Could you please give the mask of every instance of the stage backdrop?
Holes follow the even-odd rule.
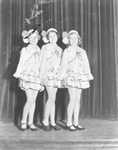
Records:
[[[22,42],[21,33],[23,30],[27,30],[39,26],[38,30],[42,29],[46,30],[51,27],[53,27],[57,29],[60,35],[63,31],[67,31],[74,29],[78,31],[82,39],[82,47],[86,50],[89,60],[92,73],[94,77],[94,80],[90,82],[91,86],[90,88],[83,91],[81,102],[81,107],[80,118],[92,118],[117,119],[118,107],[118,78],[117,80],[118,72],[118,0],[35,0],[0,0],[0,120],[2,121],[19,122],[21,116],[22,110],[25,100],[25,93],[18,88],[18,80],[13,78],[13,74],[16,68],[19,58],[19,54],[22,47],[26,45]],[[66,111],[65,106],[67,105],[68,97],[67,90],[63,89],[58,91],[56,105],[57,103],[57,118],[61,119],[66,117]],[[45,99],[46,93],[43,92],[38,95],[35,121],[39,121],[42,119],[44,103]]]

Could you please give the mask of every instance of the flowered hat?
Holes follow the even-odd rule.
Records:
[[[24,30],[22,33],[23,42],[26,43],[30,42],[29,41],[28,39],[32,34],[36,33],[39,38],[40,38],[40,37],[37,30],[31,29],[28,31]]]
[[[68,33],[65,31],[63,31],[62,34],[62,41],[64,44],[68,44]]]

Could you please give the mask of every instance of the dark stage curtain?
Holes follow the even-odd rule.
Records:
[[[82,46],[86,51],[88,55],[89,60],[92,73],[94,77],[94,80],[90,82],[91,86],[89,89],[83,90],[81,102],[80,118],[103,118],[107,119],[112,118],[117,118],[118,108],[118,78],[117,80],[118,72],[118,6],[118,0],[41,0],[37,1],[38,3],[38,9],[43,11],[35,18],[31,19],[29,24],[24,20],[31,17],[31,10],[32,10],[36,1],[34,0],[0,0],[0,66],[0,120],[2,121],[19,122],[22,113],[22,109],[25,101],[25,93],[18,88],[18,81],[12,76],[16,68],[19,58],[19,53],[21,49],[25,45],[22,41],[21,36],[21,32],[28,29],[33,28],[40,24],[42,28],[46,30],[51,27],[56,28],[59,32],[60,36],[63,31],[68,31],[72,29],[77,30],[82,38]],[[57,110],[56,114],[57,118],[65,118],[65,107],[67,104],[68,98],[67,89],[60,89],[57,94]],[[39,94],[37,100],[37,105],[35,117],[36,122],[42,119],[44,103],[46,95],[47,94],[43,92]]]

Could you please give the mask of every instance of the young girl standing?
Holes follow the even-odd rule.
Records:
[[[70,96],[69,103],[67,107],[67,115],[66,130],[73,131],[82,130],[86,129],[80,125],[79,122],[80,101],[81,97],[82,89],[85,89],[90,87],[89,81],[94,79],[91,73],[87,56],[86,51],[81,48],[77,45],[79,45],[81,41],[81,39],[77,31],[75,30],[71,30],[68,35],[69,37],[69,47],[66,49],[65,50],[63,55],[61,67],[60,66],[59,79],[63,81],[64,86],[68,88],[69,96]]]
[[[24,106],[23,111],[21,123],[21,131],[25,131],[27,128],[28,127],[33,131],[37,131],[38,129],[33,123],[35,108],[35,104],[37,96],[39,90],[41,91],[44,89],[42,85],[41,87],[39,75],[40,57],[40,49],[37,45],[39,38],[38,32],[31,29],[26,34],[27,36],[23,39],[25,43],[29,43],[30,44],[26,47],[23,47],[21,51],[21,53],[19,63],[17,67],[17,69],[14,75],[13,76],[17,78],[19,78],[19,87],[23,90],[25,91],[26,97],[26,102]]]
[[[59,70],[61,59],[62,53],[62,49],[56,44],[57,42],[58,37],[57,34],[57,30],[53,28],[50,28],[47,32],[47,37],[49,41],[50,42],[42,47],[41,62],[40,73],[40,77],[42,81],[42,85],[44,85],[45,86],[47,91],[48,97],[47,101],[45,105],[44,117],[42,123],[42,128],[46,131],[51,131],[52,129],[56,130],[60,130],[61,129],[60,127],[56,125],[55,120],[55,102],[56,98],[57,88],[59,85],[59,81],[57,79],[57,75]]]

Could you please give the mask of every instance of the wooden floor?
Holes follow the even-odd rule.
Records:
[[[46,132],[40,129],[39,131],[35,132],[30,131],[30,130],[23,132],[19,131],[17,127],[14,124],[10,123],[6,123],[0,122],[0,150],[118,150],[118,120],[101,120],[85,119],[80,121],[82,126],[86,127],[86,131],[73,132],[65,131],[64,129],[61,131],[56,131]],[[60,121],[59,123],[62,127],[63,129],[64,125],[61,121]]]

